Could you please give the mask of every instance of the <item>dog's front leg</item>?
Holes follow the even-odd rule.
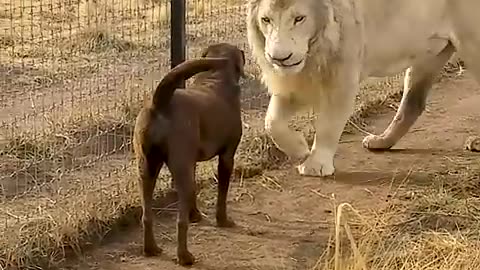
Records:
[[[288,125],[288,121],[292,119],[296,112],[296,107],[291,100],[285,97],[277,95],[273,95],[271,96],[265,120],[265,127],[266,131],[271,137],[276,146],[288,156],[295,161],[296,160],[303,160],[308,156],[310,152],[308,148],[308,145],[303,135],[299,132],[292,130]]]
[[[334,165],[334,156],[337,150],[340,137],[348,120],[354,109],[355,96],[359,89],[358,80],[354,78],[341,80],[337,83],[333,84],[333,88],[327,90],[326,95],[322,95],[322,99],[314,106],[314,117],[313,122],[315,130],[315,134],[314,141],[310,155],[301,165],[297,167],[300,174],[306,176],[326,176],[333,175],[335,170]]]
[[[195,258],[188,250],[187,244],[188,228],[190,220],[190,214],[195,201],[194,178],[194,163],[186,163],[183,157],[174,158],[170,157],[169,160],[169,168],[177,191],[179,204],[177,219],[177,253],[178,263],[183,266],[194,264]]]

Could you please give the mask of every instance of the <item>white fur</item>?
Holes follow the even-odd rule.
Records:
[[[292,158],[304,161],[298,168],[301,175],[324,176],[331,175],[335,172],[333,160],[342,131],[353,110],[355,97],[361,81],[368,77],[380,77],[397,74],[410,67],[413,71],[413,79],[406,78],[409,86],[396,117],[384,134],[365,138],[364,146],[368,148],[388,148],[402,137],[420,114],[422,108],[415,109],[416,101],[420,102],[428,90],[430,79],[441,67],[443,62],[457,49],[480,82],[480,20],[477,13],[480,9],[480,1],[474,0],[249,0],[247,22],[248,40],[254,56],[262,71],[262,79],[272,95],[265,121],[266,130],[270,133],[277,146]],[[310,152],[302,135],[291,130],[287,122],[302,108],[313,108],[314,113],[315,141]],[[283,62],[271,59],[289,58]],[[292,67],[285,66],[300,63]]]

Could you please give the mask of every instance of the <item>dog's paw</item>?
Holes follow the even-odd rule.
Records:
[[[321,177],[330,176],[334,174],[335,170],[333,163],[333,160],[316,160],[310,157],[301,164],[302,165],[297,166],[297,169],[300,175],[304,176],[308,176]]]
[[[187,250],[183,250],[185,251],[181,251],[177,252],[178,264],[182,266],[186,266],[193,265],[195,261],[195,259],[193,255]]]
[[[223,219],[217,218],[217,226],[221,228],[231,228],[236,226],[235,222],[232,219],[228,218],[221,218]]]
[[[382,136],[376,135],[371,135],[365,136],[362,142],[362,146],[367,149],[372,150],[384,150],[388,149],[392,147],[392,143],[384,137]]]
[[[143,251],[145,256],[148,257],[157,256],[162,255],[160,254],[164,251],[161,248],[156,245],[151,245],[149,246],[145,246]]]
[[[192,209],[189,214],[189,221],[192,223],[197,223],[201,221],[203,217],[202,216],[201,212],[199,210],[195,208],[196,209]]]

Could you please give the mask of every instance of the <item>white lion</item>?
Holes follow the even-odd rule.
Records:
[[[383,134],[364,137],[363,146],[369,149],[388,149],[406,134],[424,109],[428,92],[432,85],[434,78],[454,52],[458,52],[479,82],[480,78],[480,0],[249,0],[247,22],[248,40],[254,56],[262,71],[262,80],[268,87],[271,97],[264,126],[277,146],[293,159],[304,161],[298,168],[300,175],[325,176],[334,174],[335,169],[333,161],[341,134],[354,108],[354,102],[361,81],[369,77],[380,77],[394,75],[406,69],[403,97],[395,117]],[[298,110],[311,107],[315,113],[314,126],[316,132],[311,152],[303,136],[288,127],[288,122]]]

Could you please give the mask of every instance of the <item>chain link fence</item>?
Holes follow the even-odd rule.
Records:
[[[170,1],[162,0],[0,0],[0,122],[0,230],[5,237],[0,238],[1,257],[0,266],[7,267],[12,262],[27,265],[30,257],[60,257],[64,255],[47,248],[52,242],[62,246],[66,235],[76,239],[74,231],[84,228],[81,224],[96,219],[102,220],[114,217],[128,203],[118,203],[122,196],[133,196],[130,192],[136,192],[132,167],[131,136],[136,113],[153,85],[170,66]],[[186,30],[187,58],[195,57],[208,44],[219,41],[230,42],[246,49],[244,13],[245,9],[242,0],[194,0],[187,3]],[[260,106],[261,102],[250,93],[246,98]],[[249,58],[249,71],[254,71]],[[247,100],[244,107],[252,107]]]
[[[136,114],[154,84],[170,67],[170,1],[164,0],[0,0],[0,199],[2,204],[0,208],[0,266],[6,268],[12,265],[29,265],[34,258],[46,258],[50,261],[63,258],[67,249],[79,246],[86,231],[100,232],[110,219],[124,214],[129,205],[138,205],[135,172],[132,167],[131,135]],[[192,0],[187,3],[186,32],[187,58],[196,57],[201,49],[214,42],[230,42],[246,50],[247,70],[254,78],[258,72],[247,46],[245,18],[246,9],[244,0]],[[254,112],[264,112],[268,99],[267,92],[252,80],[244,90],[243,105],[245,110],[252,113],[245,116],[248,125],[251,118],[263,124],[263,119]],[[92,228],[92,220],[96,220],[97,227]]]

